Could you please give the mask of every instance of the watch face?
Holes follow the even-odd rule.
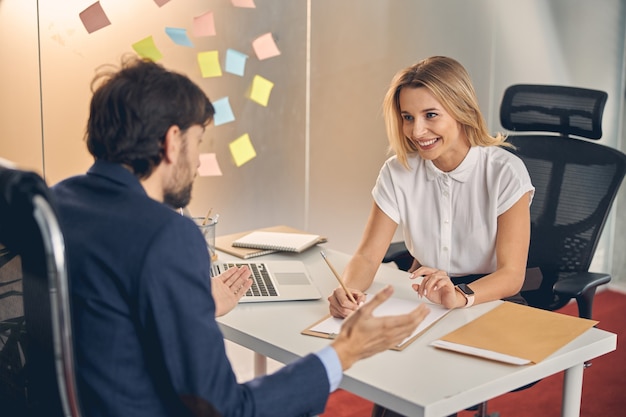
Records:
[[[474,293],[468,286],[467,284],[458,284],[457,287],[465,294],[469,295],[473,295]]]

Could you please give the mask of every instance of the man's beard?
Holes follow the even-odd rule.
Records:
[[[190,202],[193,183],[189,183],[189,184],[182,188],[175,190],[165,190],[164,195],[164,203],[168,205],[173,208],[182,208],[187,206]]]
[[[170,182],[164,191],[164,195],[163,197],[164,203],[175,209],[186,207],[190,201],[194,177],[191,173],[191,169],[187,162],[187,158],[179,158],[176,169]],[[186,155],[186,147],[185,145],[181,151]]]

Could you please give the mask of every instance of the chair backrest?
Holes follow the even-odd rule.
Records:
[[[0,243],[3,247],[5,260],[17,255],[21,262],[23,305],[23,325],[18,330],[18,347],[22,350],[25,372],[25,411],[19,415],[79,417],[80,412],[74,375],[74,361],[72,340],[68,281],[63,237],[46,184],[37,174],[0,166]]]
[[[569,272],[588,271],[613,202],[626,172],[626,155],[615,149],[582,139],[570,137],[574,135],[596,140],[602,136],[601,119],[607,95],[600,91],[571,87],[540,85],[515,85],[508,88],[504,95],[500,115],[502,127],[513,132],[507,140],[516,147],[511,150],[525,162],[536,190],[531,209],[531,240],[528,263],[528,267],[540,267],[543,277],[542,287],[535,295],[539,297],[551,297],[553,284]],[[533,294],[524,294],[531,305],[544,303],[548,300],[532,300]],[[542,307],[561,308],[557,305],[547,306],[537,305]],[[518,132],[536,132],[519,136]]]
[[[600,139],[602,135],[602,116],[608,96],[606,92],[581,88],[564,86],[542,85],[519,84],[508,87],[504,94],[500,111],[501,124],[505,129],[518,132],[553,132],[565,137],[573,135],[590,139]]]

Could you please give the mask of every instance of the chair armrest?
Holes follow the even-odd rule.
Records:
[[[555,283],[553,289],[556,294],[563,295],[569,298],[577,298],[590,290],[594,290],[599,286],[608,283],[611,279],[611,275],[606,273],[579,272],[577,273],[569,274]]]
[[[400,241],[401,242],[394,242],[390,244],[388,249],[383,259],[382,263],[387,263],[392,262],[399,258],[404,257],[409,255],[409,253],[404,242]]]

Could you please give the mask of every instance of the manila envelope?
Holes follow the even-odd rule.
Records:
[[[467,324],[441,338],[442,341],[486,350],[518,358],[522,358],[534,363],[538,363],[555,352],[598,323],[599,322],[508,302],[502,304]]]

